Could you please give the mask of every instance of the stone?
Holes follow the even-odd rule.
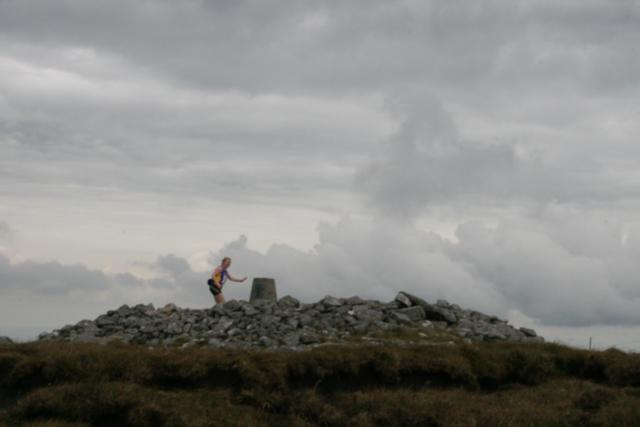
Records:
[[[223,305],[216,304],[216,305],[211,308],[210,310],[210,314],[213,316],[220,316],[224,315],[225,311]]]
[[[447,308],[451,308],[451,304],[446,300],[442,299],[438,299],[436,303],[436,305]]]
[[[423,308],[432,306],[429,304],[423,299],[411,294],[404,292],[400,292],[404,295],[410,300],[412,306],[413,305],[419,305],[423,307]]]
[[[398,303],[403,307],[410,307],[412,304],[411,299],[403,292],[399,292],[396,296],[394,300]]]
[[[380,320],[384,317],[382,312],[370,309],[365,309],[367,310],[360,310],[355,312],[355,316],[358,320],[363,321],[369,321]]]
[[[409,324],[413,321],[407,315],[399,311],[395,311],[391,313],[391,318],[401,324]]]
[[[237,336],[242,334],[242,330],[238,328],[232,328],[227,331],[227,335],[230,337]]]
[[[532,329],[524,327],[521,327],[518,329],[528,337],[535,337],[537,336],[536,332]]]
[[[169,334],[174,335],[178,335],[183,333],[183,329],[181,325],[177,322],[173,322],[168,325],[167,329],[166,329]]]
[[[299,339],[302,344],[311,344],[318,343],[320,340],[317,334],[316,334],[312,332],[306,331],[301,334]]]
[[[338,307],[342,306],[343,303],[338,299],[334,297],[327,295],[320,301],[324,307]]]
[[[240,303],[236,300],[232,299],[233,300],[226,301],[223,305],[224,310],[233,312],[241,309],[241,307]]]
[[[345,301],[346,304],[351,305],[360,305],[365,303],[366,301],[361,298],[357,296],[354,296],[347,298]]]
[[[258,341],[259,345],[262,347],[273,347],[275,344],[272,339],[271,339],[266,336],[261,336]]]
[[[278,300],[278,304],[280,307],[289,308],[298,308],[300,305],[300,301],[295,298],[289,295],[286,295]]]
[[[5,336],[0,336],[0,344],[12,344],[13,342],[9,337]]]
[[[261,312],[252,306],[253,305],[247,304],[249,305],[243,305],[242,308],[244,315],[248,316],[252,316],[257,314]]]
[[[169,303],[160,309],[158,310],[163,313],[168,314],[178,311],[178,307],[174,304],[173,303]]]
[[[135,311],[131,309],[127,304],[123,305],[116,310],[117,312],[120,317],[126,317],[135,313]]]
[[[296,332],[292,333],[290,333],[286,335],[282,338],[282,341],[285,345],[290,346],[295,346],[299,344],[300,340],[300,334]]]
[[[110,317],[106,315],[101,315],[103,316],[100,316],[96,319],[95,324],[99,327],[107,326],[109,325],[113,325],[117,322],[116,321]]]
[[[402,309],[398,310],[394,313],[399,313],[403,314],[409,318],[411,322],[418,322],[425,319],[426,316],[424,310],[421,306],[413,306]]]

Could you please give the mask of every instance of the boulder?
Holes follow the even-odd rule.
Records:
[[[399,292],[396,296],[394,300],[395,301],[402,307],[410,307],[412,304],[411,300],[408,295],[403,292]]]
[[[300,301],[295,298],[289,295],[286,295],[278,300],[278,304],[280,307],[287,308],[298,308],[300,305]]]
[[[412,321],[410,317],[400,311],[393,311],[391,314],[391,318],[400,324],[410,324]]]
[[[345,301],[345,303],[352,306],[357,305],[365,304],[367,302],[366,301],[358,296],[354,296],[347,298]]]
[[[317,343],[320,341],[319,337],[316,333],[309,331],[304,331],[300,336],[299,341],[303,344],[312,344]]]
[[[323,306],[328,308],[341,307],[343,303],[337,298],[327,295],[320,301]]]
[[[231,312],[239,310],[241,310],[241,306],[239,302],[236,300],[232,299],[227,301],[222,305],[225,311],[227,312]]]
[[[424,309],[420,306],[413,306],[409,307],[395,311],[394,313],[399,313],[403,314],[409,318],[411,322],[418,322],[425,319],[426,315]]]
[[[159,310],[162,313],[166,314],[170,314],[179,310],[177,306],[176,305],[172,303],[169,303],[167,304]]]
[[[530,337],[535,337],[537,336],[536,332],[532,329],[524,327],[520,327],[519,329],[525,336]]]

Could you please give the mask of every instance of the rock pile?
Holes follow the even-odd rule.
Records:
[[[288,295],[276,301],[258,300],[253,303],[233,300],[209,309],[183,309],[171,304],[156,310],[152,305],[123,306],[98,317],[93,321],[85,320],[39,336],[39,340],[90,341],[104,342],[115,339],[143,345],[207,345],[217,347],[278,347],[297,348],[328,342],[347,342],[351,337],[410,328],[440,330],[454,332],[457,336],[470,340],[544,341],[533,330],[525,328],[516,329],[504,320],[439,300],[435,304],[401,291],[393,301],[386,303],[354,297],[348,298],[326,297],[315,303],[305,304]]]

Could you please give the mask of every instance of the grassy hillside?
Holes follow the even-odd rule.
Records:
[[[616,350],[600,351],[577,350],[554,344],[491,343],[442,345],[376,346],[357,344],[350,346],[325,346],[302,352],[283,352],[215,350],[203,348],[173,349],[148,348],[121,344],[98,345],[45,342],[0,346],[0,425],[81,426],[85,425],[196,426],[260,425],[391,426],[640,426],[640,355],[624,353]]]

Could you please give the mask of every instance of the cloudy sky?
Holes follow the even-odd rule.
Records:
[[[24,339],[124,304],[172,302],[202,308],[213,303],[203,281],[222,256],[233,256],[235,276],[275,276],[279,291],[310,302],[327,294],[389,300],[401,289],[435,300],[439,298],[507,318],[517,326],[534,327],[549,339],[584,346],[593,335],[595,345],[640,349],[640,144],[640,3],[634,0],[500,1],[181,1],[0,0],[0,334]],[[250,284],[228,284],[226,297],[248,299]]]

